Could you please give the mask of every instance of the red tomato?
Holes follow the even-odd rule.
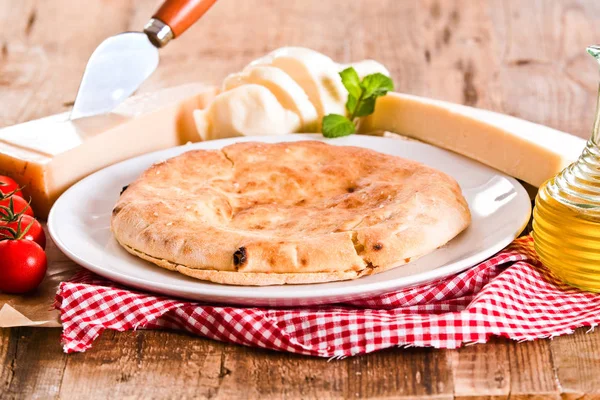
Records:
[[[16,196],[23,197],[23,193],[19,189],[19,185],[12,179],[6,176],[4,176],[0,175],[0,193],[5,194],[7,194],[17,190],[14,194]]]
[[[0,291],[7,293],[27,293],[37,288],[45,276],[47,267],[47,261],[45,251],[36,243],[29,240],[4,240],[0,242],[0,277]]]
[[[31,223],[31,226],[25,235],[20,239],[30,240],[36,242],[43,249],[45,249],[46,243],[46,238],[45,233],[41,225],[37,220],[32,217],[28,215],[23,215],[19,218],[20,222],[20,228],[22,233]],[[5,234],[10,236],[10,231],[2,229],[2,226],[10,228],[17,232],[19,228],[19,220],[11,222],[0,221],[0,237]]]
[[[0,206],[10,207],[10,201],[12,198],[13,206],[13,211],[15,215],[26,209],[24,214],[33,217],[34,215],[32,210],[27,201],[26,201],[21,197],[16,196],[12,196],[2,200],[0,200]],[[0,216],[6,215],[6,212],[0,208]]]

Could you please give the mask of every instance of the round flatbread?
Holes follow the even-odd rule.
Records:
[[[123,192],[113,211],[111,223],[115,238],[129,252],[162,267],[203,280],[238,285],[298,284],[353,279],[405,264],[442,246],[467,227],[470,222],[469,209],[457,183],[444,173],[416,162],[362,148],[329,145],[315,140],[273,144],[249,142],[235,144],[219,150],[195,150],[154,165]]]

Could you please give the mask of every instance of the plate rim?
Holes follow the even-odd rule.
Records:
[[[358,299],[430,282],[465,271],[496,254],[512,242],[527,226],[531,213],[531,202],[529,201],[528,214],[518,231],[499,240],[495,244],[458,261],[444,265],[434,269],[400,278],[409,282],[400,286],[394,285],[395,279],[387,281],[333,288],[328,288],[326,293],[317,290],[301,294],[300,299],[293,289],[296,286],[317,286],[324,283],[316,283],[297,285],[271,285],[277,287],[286,287],[290,289],[275,297],[268,293],[257,290],[250,293],[244,293],[242,299],[239,298],[240,294],[235,295],[236,289],[258,287],[254,286],[241,286],[221,284],[198,280],[197,283],[207,285],[202,288],[202,293],[186,287],[176,287],[172,284],[148,280],[125,274],[89,262],[70,249],[62,240],[56,229],[56,216],[61,203],[80,186],[85,185],[87,181],[95,179],[96,175],[110,169],[118,169],[125,164],[133,163],[146,157],[160,159],[160,154],[176,150],[195,149],[209,142],[196,142],[142,154],[105,167],[85,177],[67,189],[56,201],[50,211],[47,221],[47,225],[50,236],[60,251],[77,264],[101,276],[138,289],[195,300],[211,298],[219,298],[220,302],[235,304],[269,304],[276,301],[297,300],[299,304],[306,301],[310,304],[326,304],[338,299]],[[218,148],[234,143],[266,139],[275,143],[291,138],[295,141],[309,140],[334,141],[317,134],[285,134],[227,138],[209,141]],[[474,162],[492,170],[498,175],[506,179],[519,191],[529,199],[527,192],[518,180],[480,162],[442,148],[418,141],[410,141],[426,148],[433,148]],[[362,139],[380,141],[401,141],[402,139],[365,135],[360,135]],[[453,264],[457,263],[468,265],[458,268]],[[362,147],[359,143],[346,145]],[[430,277],[423,279],[423,274]],[[235,298],[242,300],[235,302]]]

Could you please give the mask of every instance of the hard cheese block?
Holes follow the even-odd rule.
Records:
[[[199,140],[193,117],[193,109],[204,108],[218,92],[215,88],[199,84],[189,84],[130,98],[111,113],[103,115],[70,121],[67,113],[57,115],[17,125],[0,130],[0,174],[9,176],[25,187],[25,195],[31,196],[33,209],[38,217],[45,218],[57,197],[78,180],[106,166],[134,156]]]
[[[395,132],[450,150],[481,162],[537,187],[577,159],[586,144],[584,140],[569,134],[537,124],[501,114],[462,105],[397,93],[391,93],[377,100],[374,114],[364,119],[359,130],[364,133],[381,130]]]

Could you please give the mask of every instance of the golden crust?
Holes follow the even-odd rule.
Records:
[[[209,281],[217,283],[242,286],[260,286],[290,284],[296,284],[319,283],[354,279],[360,276],[366,275],[369,270],[367,269],[360,271],[358,276],[356,271],[340,271],[329,273],[248,273],[232,271],[225,271],[193,269],[180,265],[175,264],[163,259],[158,259],[140,252],[125,245],[122,245],[127,251],[136,256],[166,269],[179,272],[183,274],[197,279]]]
[[[309,283],[351,279],[405,264],[443,245],[468,226],[470,219],[468,207],[456,182],[441,172],[415,162],[361,148],[333,146],[313,141],[273,144],[247,142],[228,146],[220,150],[201,150],[191,151],[151,167],[123,193],[113,211],[111,225],[118,242],[130,252],[156,264],[202,280],[239,285],[260,285]]]

